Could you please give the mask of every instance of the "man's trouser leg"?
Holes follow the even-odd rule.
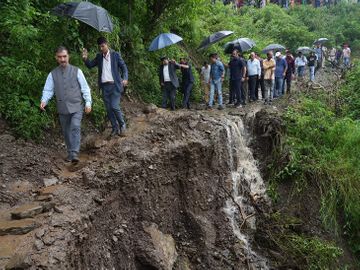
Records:
[[[250,99],[254,101],[255,100],[256,100],[255,92],[256,84],[257,76],[249,76],[249,85]]]
[[[214,103],[215,88],[215,84],[213,80],[212,80],[210,84],[210,97],[208,105],[210,107],[212,107]]]
[[[221,79],[220,79],[216,81],[215,84],[217,92],[218,98],[218,104],[219,106],[223,106],[222,91],[222,83]]]
[[[121,92],[113,85],[110,98],[111,100],[111,108],[114,114],[117,121],[118,126],[121,128],[126,126],[125,123],[121,109],[120,105],[121,99]]]
[[[193,83],[191,82],[184,84],[184,91],[183,95],[184,93],[183,100],[183,108],[188,108],[189,110],[190,106],[190,98],[193,85]]]
[[[232,80],[232,84],[234,85],[234,89],[236,101],[236,105],[240,105],[243,102],[242,97],[242,83],[241,79],[237,80]]]
[[[176,93],[176,89],[175,87],[172,83],[168,85],[169,89],[168,88],[168,92],[170,99],[170,106],[171,110],[175,111],[175,103]]]
[[[59,117],[67,149],[68,155],[71,158],[79,154],[81,137],[81,123],[83,115],[83,111],[81,111],[71,114],[59,114]]]
[[[110,121],[112,126],[112,130],[114,131],[118,131],[119,130],[119,126],[116,117],[112,108],[112,96],[113,86],[115,85],[109,84],[105,84],[101,86],[102,92],[102,94],[104,103],[108,118]]]

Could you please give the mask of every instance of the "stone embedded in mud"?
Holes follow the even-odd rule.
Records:
[[[43,206],[36,204],[33,203],[33,204],[24,205],[19,207],[15,209],[11,212],[11,218],[14,219],[18,219],[31,218],[43,212]]]
[[[51,195],[40,195],[36,197],[36,201],[51,201],[53,198],[53,196]]]
[[[35,248],[39,251],[44,247],[44,244],[42,240],[36,239],[34,244]]]
[[[0,236],[3,235],[18,235],[25,234],[31,231],[36,228],[37,225],[33,219],[24,219],[22,220],[2,221],[0,221]]]
[[[144,231],[150,235],[152,243],[154,248],[154,252],[150,255],[155,259],[162,268],[160,269],[168,270],[172,270],[175,262],[178,256],[176,249],[175,241],[172,236],[167,234],[163,234],[159,229],[158,231],[157,225],[153,224],[149,226],[144,228]]]
[[[46,187],[53,186],[51,185],[56,185],[58,183],[58,179],[55,177],[51,177],[53,178],[47,178],[43,179],[44,185]]]
[[[5,270],[16,270],[27,269],[31,266],[31,262],[30,257],[24,254],[15,254],[6,265],[5,268]]]

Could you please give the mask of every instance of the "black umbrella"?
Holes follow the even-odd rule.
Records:
[[[204,49],[215,43],[220,41],[229,36],[233,34],[233,31],[220,31],[218,32],[217,32],[204,39],[198,48],[198,50]]]
[[[285,50],[285,47],[279,44],[271,44],[267,46],[263,49],[263,51],[261,52],[266,53],[272,51],[281,51]]]
[[[74,18],[85,23],[102,32],[113,32],[113,25],[110,17],[107,11],[103,8],[95,5],[89,2],[66,2],[68,3],[63,3],[53,8],[52,12],[59,16],[64,16]]]
[[[225,49],[225,53],[232,53],[233,50],[236,49],[242,52],[247,51],[251,49],[256,45],[254,41],[248,38],[240,38],[230,42],[226,43],[224,47]]]

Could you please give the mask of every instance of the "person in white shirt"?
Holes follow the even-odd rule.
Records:
[[[345,67],[349,67],[350,66],[350,62],[351,50],[349,46],[347,45],[349,44],[345,44],[343,50],[343,62]]]
[[[204,64],[202,68],[201,69],[200,78],[201,76],[201,83],[204,94],[204,100],[207,105],[209,101],[210,82],[210,78],[211,66],[206,62],[204,62]]]
[[[300,52],[299,51],[298,55],[295,60],[295,68],[296,66],[297,73],[299,80],[302,80],[304,78],[305,74],[305,66],[306,66],[308,62],[306,57]]]
[[[256,89],[257,82],[261,75],[261,67],[260,62],[257,58],[256,60],[256,56],[254,52],[251,52],[250,57],[250,58],[247,62],[248,81],[250,96],[250,101],[256,101],[256,95],[255,91],[258,91],[258,89]]]

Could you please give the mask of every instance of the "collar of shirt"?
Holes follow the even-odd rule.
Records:
[[[103,58],[107,61],[109,61],[110,57],[110,50],[109,49],[105,56],[103,53]]]

